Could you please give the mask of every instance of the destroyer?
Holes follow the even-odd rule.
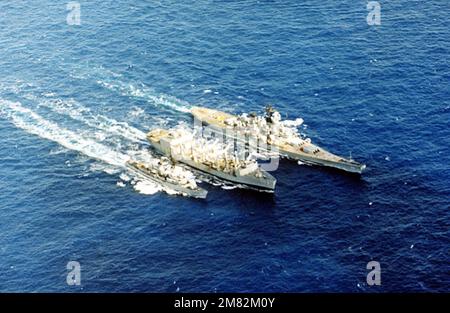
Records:
[[[157,183],[178,193],[197,198],[206,198],[207,191],[197,186],[195,179],[192,173],[178,166],[171,163],[169,159],[164,157],[159,160],[155,159],[148,162],[127,161],[126,167],[131,171],[139,176]]]
[[[235,155],[230,154],[226,147],[217,145],[217,143],[207,142],[202,138],[197,140],[192,133],[182,129],[167,130],[161,129],[156,129],[148,133],[147,137],[153,147],[162,154],[171,158],[175,161],[181,162],[195,169],[217,177],[223,180],[229,181],[238,184],[238,187],[247,187],[263,191],[273,192],[276,184],[276,179],[265,171],[259,168],[258,163],[254,160],[241,160]]]
[[[344,158],[333,154],[311,143],[310,138],[302,138],[295,128],[304,121],[297,118],[297,123],[289,121],[281,121],[281,117],[279,113],[270,106],[266,107],[266,114],[262,117],[254,114],[235,116],[221,111],[200,107],[194,107],[190,110],[193,116],[210,127],[220,132],[224,132],[225,136],[245,138],[245,136],[258,137],[249,144],[257,143],[258,146],[253,148],[259,149],[258,142],[262,142],[267,145],[275,147],[281,156],[297,160],[308,164],[325,166],[335,168],[349,172],[361,174],[366,166],[353,160]]]

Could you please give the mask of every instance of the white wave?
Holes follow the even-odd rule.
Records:
[[[32,110],[23,106],[21,103],[0,99],[0,117],[4,117],[11,121],[15,126],[39,137],[53,141],[70,150],[76,151],[91,158],[101,161],[91,164],[90,171],[102,171],[112,175],[117,174],[125,169],[125,163],[133,157],[138,156],[140,159],[147,160],[154,157],[147,150],[129,150],[125,153],[118,152],[112,148],[98,142],[96,138],[95,134],[90,137],[80,132],[74,132],[64,128],[53,122],[46,119]],[[125,187],[125,182],[129,182],[139,193],[148,195],[163,191],[169,194],[178,194],[174,191],[163,187],[151,181],[143,180],[132,173],[127,171],[120,174],[121,181],[116,182],[119,187]],[[65,163],[71,167],[70,159]]]
[[[152,195],[162,190],[162,187],[156,184],[149,181],[137,181],[133,186],[135,190],[142,194],[148,195]]]
[[[225,190],[232,190],[238,188],[238,186],[236,185],[231,185],[233,186],[228,185],[224,185],[220,187]]]
[[[142,115],[144,113],[145,113],[144,109],[136,107],[133,107],[133,108],[129,113],[130,116],[134,117],[138,117]]]
[[[192,105],[185,101],[179,99],[173,96],[157,92],[152,88],[142,83],[127,80],[122,74],[116,73],[102,66],[87,64],[81,64],[76,68],[72,68],[69,74],[72,77],[78,79],[92,79],[99,85],[107,89],[121,94],[122,96],[139,98],[144,100],[157,106],[161,106],[181,112],[185,113],[189,113]]]
[[[68,116],[73,119],[83,123],[88,126],[105,131],[109,134],[112,134],[123,137],[134,142],[143,142],[146,138],[146,134],[138,129],[129,125],[127,122],[119,122],[114,119],[98,114],[94,115],[89,108],[83,106],[83,105],[72,99],[63,101],[63,100],[56,98],[44,98],[46,99],[39,98],[31,94],[26,94],[25,98],[35,101],[41,106],[48,108],[56,113]]]
[[[112,175],[118,174],[121,170],[121,168],[116,166],[113,166],[109,164],[102,162],[103,163],[97,162],[90,165],[90,171],[95,172],[102,172]]]
[[[129,182],[131,179],[132,178],[125,173],[123,173],[120,175],[120,179],[125,182]]]
[[[134,97],[146,100],[156,105],[161,105],[180,112],[189,113],[191,105],[187,102],[183,101],[172,96],[157,92],[151,88],[141,83],[134,82],[124,79],[123,75],[114,72],[101,66],[82,65],[70,74],[73,77],[79,79],[85,79],[89,78],[95,80],[96,83],[101,86],[112,91],[117,92],[124,96],[130,97]]]
[[[302,118],[298,118],[295,120],[288,120],[282,121],[282,123],[284,126],[291,127],[298,127],[303,124],[304,120]]]
[[[67,153],[69,150],[66,148],[60,146],[50,150],[49,154],[52,155],[57,155]]]
[[[125,170],[125,164],[128,160],[133,159],[145,161],[155,158],[148,150],[140,150],[137,144],[133,149],[123,152],[119,152],[120,144],[114,148],[98,142],[104,140],[108,133],[102,132],[102,129],[107,130],[107,124],[95,123],[93,121],[101,119],[111,121],[131,131],[125,136],[128,138],[136,138],[130,134],[139,134],[125,123],[120,123],[114,120],[104,117],[84,114],[90,111],[75,102],[64,102],[60,101],[52,102],[41,101],[39,104],[47,107],[58,113],[72,117],[90,126],[100,129],[95,131],[79,131],[75,132],[65,128],[52,121],[45,118],[31,109],[24,106],[19,102],[14,102],[7,100],[0,99],[0,117],[6,118],[17,127],[29,133],[60,144],[62,148],[58,148],[49,153],[55,154],[71,150],[79,152],[82,156],[86,156],[101,161],[90,164],[90,171],[101,171],[112,175],[120,173],[120,180],[116,183],[120,187],[124,187],[126,182],[130,182],[134,189],[140,193],[148,195],[163,191],[171,195],[179,193],[150,181],[144,180]],[[67,166],[71,166],[71,160],[66,161]],[[75,108],[74,112],[70,112],[70,108]],[[113,132],[119,132],[118,127]],[[144,139],[146,134],[142,133]],[[52,104],[57,104],[57,106],[52,106]]]
[[[164,106],[177,111],[185,113],[189,113],[192,106],[187,102],[172,96],[161,93],[158,93],[151,88],[144,85],[143,84],[137,85],[133,83],[127,82],[117,79],[113,81],[109,81],[100,79],[95,81],[103,87],[113,91],[118,92],[123,96],[139,98],[145,100],[158,106]]]
[[[99,160],[111,165],[123,167],[129,156],[113,150],[109,147],[99,143],[92,139],[84,136],[80,133],[73,132],[67,129],[60,127],[59,125],[44,118],[30,109],[24,107],[19,103],[0,99],[0,113],[9,119],[16,126],[30,133],[55,142],[68,149],[77,151],[88,156]]]

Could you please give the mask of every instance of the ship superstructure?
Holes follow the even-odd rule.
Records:
[[[206,198],[207,191],[197,186],[194,174],[178,165],[172,163],[169,158],[163,157],[159,159],[146,160],[146,162],[134,161],[129,161],[126,163],[126,167],[137,175],[146,179],[157,183],[166,188],[168,188],[172,191],[196,198]]]
[[[241,187],[247,187],[263,191],[273,192],[276,184],[276,179],[271,175],[260,168],[255,160],[247,159],[243,160],[239,158],[234,154],[230,153],[229,149],[217,142],[208,141],[203,138],[197,138],[192,132],[182,129],[174,129],[170,130],[160,129],[156,129],[148,133],[147,137],[152,146],[158,151],[164,155],[169,157],[175,161],[183,163],[195,169],[224,180],[238,184]]]

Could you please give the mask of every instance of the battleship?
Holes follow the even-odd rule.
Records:
[[[198,171],[214,176],[222,180],[231,182],[238,185],[237,187],[254,189],[260,191],[273,192],[276,184],[276,180],[272,175],[261,169],[255,160],[242,160],[228,151],[226,147],[221,146],[216,143],[202,141],[204,138],[196,139],[193,134],[181,129],[166,130],[162,129],[155,129],[148,133],[147,138],[156,151],[170,158],[175,162],[183,163]]]
[[[189,196],[191,197],[204,199],[207,195],[207,191],[197,186],[195,179],[192,173],[176,165],[172,164],[168,158],[162,158],[159,160],[155,159],[148,162],[140,162],[131,160],[127,161],[126,166],[129,170],[138,176],[156,183],[177,193]]]
[[[193,107],[190,112],[195,118],[213,129],[224,134],[224,138],[231,137],[235,139],[249,137],[256,137],[257,140],[250,141],[250,143],[255,149],[259,149],[259,142],[263,142],[268,147],[274,147],[278,152],[280,156],[299,161],[306,164],[324,166],[334,168],[353,173],[361,174],[366,166],[351,159],[344,158],[331,153],[320,147],[312,143],[309,138],[303,138],[292,125],[296,127],[304,121],[298,118],[298,123],[291,125],[285,121],[281,121],[281,117],[279,113],[270,106],[267,106],[265,116],[258,116],[254,113],[237,116],[224,112],[212,109],[201,107]]]

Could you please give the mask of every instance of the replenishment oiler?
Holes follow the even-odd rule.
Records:
[[[259,149],[259,142],[263,142],[266,147],[274,147],[282,157],[290,158],[308,164],[324,166],[335,168],[349,172],[361,174],[366,166],[353,160],[344,158],[333,154],[320,147],[312,144],[310,138],[302,138],[296,128],[304,121],[297,118],[297,123],[290,121],[281,121],[281,117],[279,113],[270,106],[267,107],[265,116],[258,116],[255,114],[243,114],[239,116],[232,115],[221,111],[200,107],[192,107],[191,112],[196,119],[218,131],[223,132],[225,136],[235,138],[256,137],[257,140],[250,141],[250,145],[258,144],[254,149]]]
[[[195,178],[191,172],[184,169],[179,166],[174,164],[167,158],[163,157],[164,158],[151,160],[145,162],[131,161],[131,160],[126,163],[127,168],[138,176],[156,183],[165,188],[167,188],[174,192],[188,196],[198,198],[206,198],[207,194],[207,191],[197,186]]]
[[[255,160],[241,160],[236,155],[232,155],[227,148],[212,142],[207,142],[202,138],[196,138],[192,133],[182,129],[174,129],[170,130],[156,129],[148,133],[147,137],[151,145],[160,153],[170,158],[174,161],[183,163],[197,170],[219,178],[219,179],[231,182],[242,188],[249,188],[261,191],[273,192],[276,184],[276,179],[271,175],[260,168]]]

